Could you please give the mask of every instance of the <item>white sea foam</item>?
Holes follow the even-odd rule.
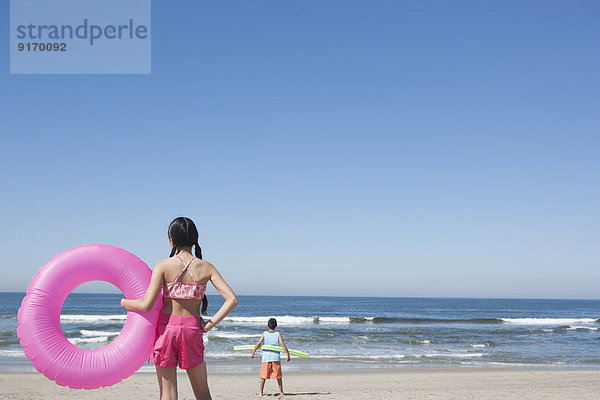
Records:
[[[503,322],[512,324],[529,325],[560,325],[583,324],[591,324],[596,323],[597,320],[592,318],[500,318]]]
[[[407,340],[401,342],[404,343],[412,345],[426,345],[434,343],[430,340]],[[368,338],[367,336],[366,338]]]
[[[60,315],[60,321],[68,323],[75,322],[96,322],[100,321],[104,322],[109,321],[125,321],[127,316],[125,315]]]
[[[315,322],[322,323],[330,323],[334,324],[345,323],[350,323],[351,320],[350,317],[314,317],[315,321]]]
[[[122,332],[118,331],[105,331],[85,330],[80,330],[80,334],[83,336],[107,336],[111,337],[113,336],[117,336]]]
[[[494,365],[506,367],[516,367],[514,366],[523,367],[525,366],[529,368],[536,366],[539,367],[547,367],[547,364],[538,364],[507,362],[501,362],[481,361],[460,361],[460,364],[465,365],[470,365],[487,366]]]
[[[219,353],[211,352],[207,352],[205,357],[212,360],[233,359],[240,358],[241,355],[236,353],[230,352],[217,352]]]
[[[23,350],[0,350],[0,357],[25,357],[25,355]]]
[[[596,331],[600,329],[598,327],[580,326],[570,326],[565,330],[576,330],[580,329],[585,330]]]
[[[100,337],[80,338],[67,338],[72,344],[85,343],[98,343],[107,342],[109,338],[107,337],[109,336],[100,336]]]
[[[279,325],[286,324],[305,324],[314,323],[314,317],[306,317],[284,316],[273,317],[267,316],[260,316],[258,317],[226,317],[224,321],[231,322],[241,324],[249,324],[266,325],[267,321],[271,318],[276,318]]]
[[[392,354],[388,355],[383,355],[363,356],[356,356],[351,358],[354,358],[358,359],[377,360],[397,360],[406,358],[406,355],[402,354]]]
[[[290,324],[288,325],[309,324],[347,324],[351,323],[351,317],[341,317],[315,316],[305,317],[285,315],[286,316],[277,316],[233,317],[226,317],[224,321],[240,324],[248,324],[265,325],[270,318],[275,318],[279,325]],[[375,317],[366,317],[365,320],[369,321],[373,321]]]
[[[484,354],[482,353],[430,353],[428,354],[416,355],[414,356],[421,357],[422,357],[445,358],[447,357],[452,358],[479,358],[484,356]]]
[[[483,348],[488,346],[488,344],[470,344],[471,347],[478,348]]]
[[[367,360],[376,361],[380,360],[387,361],[391,361],[403,359],[408,356],[401,354],[379,355],[325,355],[315,355],[312,353],[310,353],[310,359],[323,359],[346,360]]]
[[[232,332],[220,332],[212,334],[212,332],[207,334],[208,337],[217,337],[231,339],[253,338],[258,338],[262,335],[258,334],[251,334]]]

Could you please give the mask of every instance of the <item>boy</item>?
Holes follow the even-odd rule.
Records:
[[[280,353],[275,351],[262,350],[262,363],[260,376],[260,395],[263,396],[263,392],[266,379],[277,379],[281,396],[284,394],[280,361]],[[272,345],[279,345],[283,348],[287,355],[287,361],[290,361],[290,355],[280,333],[274,330],[277,326],[277,322],[275,318],[271,318],[267,323],[269,330],[264,332],[254,348],[250,357],[253,358],[256,351],[261,344]]]

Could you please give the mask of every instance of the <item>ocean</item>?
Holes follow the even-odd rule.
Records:
[[[284,296],[239,296],[239,306],[215,329],[205,335],[206,359],[209,370],[223,372],[242,372],[259,371],[260,357],[250,361],[248,352],[233,352],[233,345],[256,344],[269,318],[275,317],[288,348],[310,353],[308,359],[294,358],[283,366],[287,370],[343,370],[413,366],[454,366],[572,368],[600,368],[600,300],[473,299],[443,298],[306,297]],[[103,347],[118,335],[127,315],[120,305],[121,294],[92,294],[72,293],[62,308],[61,323],[65,336],[74,344],[83,348]],[[0,293],[0,372],[25,372],[34,370],[18,343],[16,314],[25,293]],[[219,296],[209,295],[209,314],[217,311],[223,301]],[[141,370],[153,371],[152,365],[147,364]]]

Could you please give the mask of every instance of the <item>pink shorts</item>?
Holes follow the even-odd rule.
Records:
[[[178,364],[181,369],[190,369],[196,367],[204,362],[204,354],[203,331],[202,331],[199,317],[164,314],[160,313],[156,331],[156,338],[151,359],[151,362],[162,367],[176,367]]]

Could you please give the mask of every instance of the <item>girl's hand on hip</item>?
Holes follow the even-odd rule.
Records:
[[[215,326],[213,322],[210,319],[204,323],[202,327],[203,331],[206,332],[210,331]]]

